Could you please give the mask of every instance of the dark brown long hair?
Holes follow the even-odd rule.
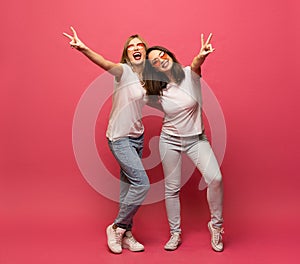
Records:
[[[153,46],[149,48],[148,48],[146,52],[146,60],[145,67],[143,73],[143,77],[145,84],[145,88],[147,92],[148,95],[161,95],[162,93],[163,88],[165,88],[169,82],[169,80],[167,76],[162,72],[157,71],[151,64],[149,60],[149,53],[154,50],[157,50],[162,51],[168,54],[172,59],[174,63],[171,69],[171,73],[175,79],[176,84],[180,84],[185,77],[185,75],[181,65],[173,53],[167,49],[161,46]]]
[[[129,37],[128,38],[125,43],[124,45],[122,54],[120,62],[123,63],[129,64],[130,66],[130,61],[129,59],[127,50],[129,42],[133,39],[138,38],[145,46],[146,51],[148,47],[148,46],[144,39],[138,34],[134,34]]]

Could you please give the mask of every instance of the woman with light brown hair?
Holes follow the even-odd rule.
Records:
[[[147,45],[143,38],[137,34],[129,37],[125,43],[120,63],[115,63],[106,59],[101,55],[90,49],[79,39],[75,30],[71,26],[72,35],[63,33],[70,41],[69,45],[79,51],[87,57],[98,66],[112,74],[115,78],[111,112],[108,127],[106,133],[107,138],[110,149],[120,166],[120,205],[118,214],[113,223],[108,226],[106,230],[108,247],[114,253],[121,253],[123,248],[127,248],[131,251],[143,251],[144,247],[141,243],[137,242],[132,233],[133,218],[145,198],[150,186],[149,180],[144,168],[141,160],[143,148],[144,136],[144,127],[142,123],[142,108],[146,102],[144,99],[146,92],[142,84],[142,72],[144,67]]]

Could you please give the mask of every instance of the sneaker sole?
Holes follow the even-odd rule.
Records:
[[[140,252],[144,251],[144,248],[142,249],[135,250],[126,245],[122,245],[123,250],[124,249],[127,249],[132,252]]]
[[[171,248],[165,247],[163,248],[167,251],[173,251],[179,248],[179,246],[183,243],[181,242],[179,243],[178,244],[176,248]]]

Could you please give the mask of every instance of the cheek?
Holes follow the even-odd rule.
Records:
[[[131,52],[127,52],[127,55],[130,60],[134,59],[133,58],[133,56]]]
[[[146,58],[146,51],[141,51],[142,56],[145,58]]]

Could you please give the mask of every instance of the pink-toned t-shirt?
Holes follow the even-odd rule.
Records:
[[[165,114],[163,122],[162,131],[167,134],[175,136],[182,136],[180,137],[192,136],[200,134],[203,132],[202,112],[202,100],[201,89],[200,76],[195,73],[191,70],[190,66],[183,68],[185,76],[180,85],[173,83],[169,83],[165,89],[163,89],[163,93],[160,99],[163,110]]]
[[[112,141],[114,141],[124,137],[137,137],[141,136],[144,132],[144,127],[141,120],[142,116],[142,108],[145,104],[144,98],[146,93],[144,88],[142,86],[136,73],[132,71],[131,67],[126,64],[122,64],[123,69],[123,73],[120,80],[117,82],[115,79],[114,87],[114,91],[112,101],[112,107],[108,127],[106,133],[107,138]]]

